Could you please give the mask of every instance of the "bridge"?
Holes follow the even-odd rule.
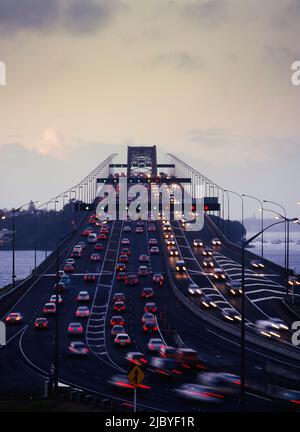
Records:
[[[56,231],[55,248],[26,280],[16,283],[13,269],[12,288],[1,295],[0,315],[6,326],[6,345],[0,346],[0,398],[18,398],[42,395],[45,390],[71,398],[93,400],[119,410],[131,409],[133,394],[126,376],[132,364],[126,356],[130,352],[140,352],[146,363],[144,384],[138,391],[138,409],[149,411],[199,411],[199,401],[180,398],[180,387],[197,382],[195,367],[205,370],[200,381],[210,372],[234,374],[237,388],[234,398],[226,398],[221,393],[217,411],[233,411],[241,409],[274,411],[276,395],[270,391],[270,384],[287,388],[300,386],[299,362],[300,350],[291,341],[291,327],[296,318],[288,300],[299,293],[292,290],[290,271],[252,253],[245,248],[243,226],[239,225],[238,242],[234,242],[229,210],[229,192],[172,154],[166,154],[167,163],[158,163],[154,147],[128,147],[127,163],[118,162],[116,154],[110,155],[79,183],[37,207],[34,217],[47,221],[49,206],[54,207],[62,222]],[[150,213],[145,221],[108,217],[102,224],[96,217],[99,187],[105,183],[117,186],[121,178],[135,184],[139,183],[155,190],[163,184],[179,186],[193,201],[203,199],[204,225],[201,231],[188,230],[189,221],[171,211],[170,221],[161,211],[157,220]],[[161,362],[155,363],[149,337],[161,338],[161,345],[173,347],[177,357],[192,349],[198,353],[198,364],[177,361],[170,370]],[[124,329],[131,341],[130,347],[118,346],[111,334],[111,317],[123,315]],[[146,330],[141,322],[147,301],[155,303],[154,330]],[[44,307],[60,289],[61,302],[52,316]],[[81,340],[88,355],[72,355],[70,343]],[[73,253],[74,265],[66,269],[66,261],[81,241],[82,249],[78,255]],[[36,330],[37,318],[48,319],[46,329]],[[78,293],[87,291],[89,299],[86,303],[78,302]],[[140,295],[151,287],[155,297],[146,300]],[[86,304],[88,311],[86,318],[78,314],[78,307]],[[12,325],[7,319],[13,313],[19,313],[19,321]],[[81,324],[80,334],[71,335],[73,323]],[[114,301],[123,299],[126,309],[118,311]],[[61,280],[63,271],[68,272],[64,283],[54,288]],[[215,405],[205,404],[205,410],[216,410]],[[40,228],[47,234],[47,223],[40,223]],[[258,327],[257,322],[263,322],[266,327]],[[265,323],[273,324],[273,329]]]

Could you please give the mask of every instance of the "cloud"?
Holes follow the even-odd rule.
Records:
[[[193,0],[192,2],[188,2],[182,5],[182,14],[186,17],[194,20],[203,27],[207,29],[216,27],[223,22],[226,17],[226,13],[227,9],[225,0]]]
[[[195,57],[184,51],[180,51],[176,52],[165,53],[159,54],[154,58],[153,63],[157,65],[166,65],[174,67],[177,69],[195,69],[203,67],[205,63],[201,58]]]
[[[119,0],[22,0],[0,0],[0,31],[8,33],[13,33],[19,31],[43,31],[48,32],[61,31],[65,31],[72,34],[83,34],[95,32],[101,28],[108,22],[120,5]]]
[[[57,159],[63,159],[65,154],[64,147],[64,138],[62,134],[58,131],[52,128],[48,128],[50,129],[45,130],[41,139],[35,143],[27,145],[24,147],[30,150],[33,150],[43,155],[48,155],[53,157]]]

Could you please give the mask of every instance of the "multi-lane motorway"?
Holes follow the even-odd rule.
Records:
[[[188,269],[188,274],[178,275],[175,270],[177,257],[165,259],[162,249],[169,250],[161,233],[161,222],[150,223],[144,220],[142,233],[135,233],[137,222],[115,220],[108,223],[109,229],[107,239],[102,241],[104,248],[100,253],[101,262],[91,262],[90,257],[94,250],[94,243],[87,243],[81,258],[76,259],[74,272],[70,275],[71,283],[62,295],[63,303],[58,306],[58,322],[59,382],[102,395],[125,403],[132,402],[132,389],[111,384],[113,376],[126,374],[130,367],[124,356],[128,351],[137,351],[147,354],[147,344],[150,336],[144,333],[141,322],[146,301],[140,296],[144,287],[153,287],[157,309],[158,334],[154,337],[160,337],[166,345],[186,347],[197,350],[205,363],[221,371],[239,374],[240,351],[239,336],[226,331],[226,327],[215,326],[211,317],[221,322],[220,309],[230,306],[240,311],[240,299],[230,296],[224,288],[217,285],[203,270],[201,250],[193,247],[193,238],[200,238],[209,245],[215,235],[207,224],[201,233],[187,233],[179,222],[172,222],[172,230],[177,248]],[[43,316],[43,306],[52,297],[56,274],[55,258],[46,270],[12,306],[6,309],[3,319],[11,312],[20,312],[25,320],[18,326],[7,326],[7,345],[0,348],[1,376],[0,394],[3,398],[6,393],[15,394],[30,393],[31,389],[41,389],[54,361],[55,317],[49,317],[49,329],[37,332],[34,328],[35,318]],[[138,390],[138,404],[140,409],[163,411],[239,410],[238,393],[230,398],[224,398],[218,405],[185,400],[177,396],[174,390],[184,383],[197,383],[196,372],[189,372],[170,377],[154,373],[149,366],[145,371],[145,383],[147,388]],[[284,289],[280,277],[267,269],[265,275],[257,275],[248,268],[247,273],[247,326],[250,333],[255,335],[253,328],[255,320],[279,315],[290,325],[293,320],[278,302]],[[293,350],[296,356],[287,357],[284,352],[264,348],[263,344],[247,343],[246,353],[249,382],[268,381],[264,374],[265,364],[273,364],[287,370],[300,371],[296,348],[292,347],[288,332],[281,340],[273,342]],[[186,295],[188,285],[192,282],[196,284],[207,294],[213,295],[217,306],[216,310],[195,314],[174,295],[171,282],[183,292],[187,299],[195,304],[196,300]],[[110,333],[110,320],[113,315],[113,295],[117,292],[123,292],[125,296],[126,311],[122,313],[125,321],[124,327],[131,339],[130,347],[117,347]],[[141,254],[148,254],[148,276],[140,276],[138,285],[130,286],[117,279],[116,267],[124,238],[129,238],[131,255],[126,265],[128,274],[137,274],[140,266],[139,258]],[[213,260],[232,278],[240,278],[240,257],[227,246],[221,246],[213,251]],[[68,325],[79,320],[85,329],[82,339],[91,351],[89,356],[77,358],[68,354],[68,347],[71,340],[67,333]],[[249,385],[247,392],[247,409],[252,410],[276,410],[271,394],[264,393]],[[85,290],[90,294],[89,306],[90,314],[88,318],[79,319],[74,316],[78,305],[76,298],[79,292]],[[90,225],[87,214],[86,219],[60,256],[61,268],[77,242],[87,240],[82,235],[83,227]],[[159,254],[150,254],[149,238],[157,239],[160,250]],[[163,273],[165,280],[163,287],[152,282],[153,273]],[[95,273],[96,282],[84,282],[85,272]],[[100,228],[93,224],[94,232],[98,235]],[[239,323],[226,325],[239,329]],[[124,225],[131,227],[131,232],[124,231]],[[155,231],[149,231],[149,225],[155,226]],[[173,282],[167,269],[167,265],[171,270]]]

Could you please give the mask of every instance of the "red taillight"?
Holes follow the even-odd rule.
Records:
[[[156,326],[152,329],[155,331],[159,330],[158,329]]]
[[[200,364],[196,364],[196,368],[197,367],[201,369],[204,369],[205,368],[204,365]]]
[[[290,400],[290,402],[292,402],[294,404],[300,405],[300,401],[296,400]]]
[[[203,395],[205,396],[214,397],[222,399],[224,399],[224,396],[222,395],[217,394],[210,392],[204,392]]]
[[[237,385],[240,385],[241,383],[241,381],[239,380],[234,380],[233,383]]]
[[[188,369],[192,368],[190,366],[186,364],[182,364],[182,368],[183,367],[187,369]]]
[[[149,362],[145,359],[141,359],[140,361],[144,363],[148,363]]]
[[[151,389],[151,387],[146,385],[141,384],[140,383],[139,388],[147,389]]]
[[[132,388],[134,388],[134,386],[128,383],[120,381],[117,381],[116,384],[117,385],[121,387]]]
[[[180,375],[183,373],[175,369],[172,369],[172,373],[173,372],[177,374]]]
[[[169,374],[166,372],[160,369],[157,369],[155,370],[161,374],[168,376]]]
[[[145,325],[143,328],[144,331],[147,331],[147,327]]]

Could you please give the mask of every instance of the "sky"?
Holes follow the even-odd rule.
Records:
[[[119,162],[125,162],[127,145],[157,145],[161,162],[165,153],[172,152],[224,188],[279,202],[286,207],[290,216],[300,216],[299,166],[300,158],[300,88],[291,84],[291,64],[300,58],[300,0],[84,0],[0,0],[0,60],[6,64],[6,86],[0,86],[0,207],[18,206],[31,199],[45,201],[78,182],[112,152],[120,153]],[[246,200],[246,214],[259,216],[255,201]],[[239,216],[238,199],[232,198],[233,216]]]

